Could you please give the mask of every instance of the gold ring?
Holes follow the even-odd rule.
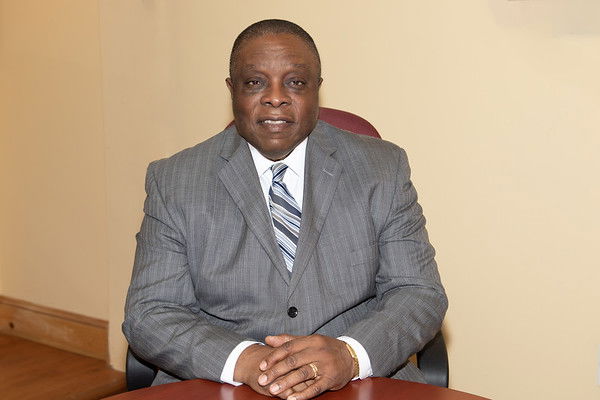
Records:
[[[313,379],[316,379],[318,375],[318,370],[317,366],[313,363],[309,363],[311,364],[307,364],[312,368],[314,375]]]

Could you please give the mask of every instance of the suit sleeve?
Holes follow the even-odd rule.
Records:
[[[147,197],[144,206],[144,217],[140,231],[137,235],[137,246],[131,283],[126,301],[123,331],[132,349],[143,358],[171,374],[183,379],[204,378],[218,382],[227,358],[235,346],[247,338],[227,329],[210,324],[198,314],[199,309],[190,274],[186,251],[186,241],[182,226],[181,218],[173,205],[168,205],[155,177],[157,162],[149,166],[146,178]]]
[[[391,201],[387,202],[389,210],[378,234],[379,267],[376,277],[376,300],[371,312],[363,319],[354,324],[344,334],[355,339],[366,349],[371,362],[374,376],[389,376],[402,366],[411,355],[419,351],[439,330],[447,308],[447,299],[441,283],[434,257],[435,251],[429,242],[421,207],[417,202],[417,194],[410,180],[410,170],[405,152],[400,150],[397,161],[397,169]]]

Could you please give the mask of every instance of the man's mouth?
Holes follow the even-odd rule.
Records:
[[[293,122],[287,119],[281,119],[277,118],[279,119],[262,119],[258,121],[260,124],[271,125],[275,126],[276,125],[282,125],[291,123]]]

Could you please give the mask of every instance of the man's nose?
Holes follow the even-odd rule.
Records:
[[[263,94],[262,101],[262,105],[269,105],[273,107],[279,107],[283,105],[289,105],[291,101],[290,97],[287,93],[286,88],[282,85],[272,85],[267,88]]]

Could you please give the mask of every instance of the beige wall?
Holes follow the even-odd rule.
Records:
[[[105,151],[101,91],[102,87],[97,3],[88,1],[18,1],[2,0],[0,4],[0,127],[2,194],[0,198],[0,269],[1,294],[101,318],[108,319],[107,230]]]
[[[322,54],[324,77],[322,104],[352,110],[370,119],[385,137],[408,151],[451,304],[444,329],[449,342],[452,387],[499,399],[594,399],[600,394],[596,379],[600,333],[598,317],[600,266],[594,250],[600,234],[599,140],[600,122],[600,4],[596,0],[380,1],[365,10],[364,2],[307,0],[300,5],[262,1],[217,3],[196,1],[73,1],[68,7],[60,2],[0,1],[2,176],[12,190],[3,198],[0,258],[0,293],[110,319],[112,364],[122,367],[124,343],[119,327],[143,200],[143,177],[147,163],[212,136],[231,118],[225,82],[229,46],[240,29],[259,18],[278,17],[293,19],[312,33]]]

